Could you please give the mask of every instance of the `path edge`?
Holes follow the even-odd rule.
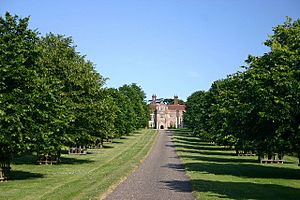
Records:
[[[151,147],[145,156],[145,157],[140,160],[137,166],[136,166],[127,174],[123,177],[121,177],[119,181],[118,181],[114,184],[110,186],[106,192],[97,199],[102,200],[103,200],[111,194],[114,190],[115,189],[122,183],[131,175],[138,169],[139,169],[141,165],[148,157],[152,151],[157,141],[159,135],[159,131],[157,129],[156,131],[156,135]]]
[[[171,141],[174,143],[175,147],[175,152],[184,168],[184,173],[185,175],[188,179],[189,180],[192,191],[192,194],[195,200],[197,199],[196,194],[196,193],[193,186],[191,182],[191,178],[187,173],[186,165],[185,164],[183,160],[179,155],[177,152],[177,146],[175,141],[174,140],[175,132],[171,130],[170,130],[172,133]]]

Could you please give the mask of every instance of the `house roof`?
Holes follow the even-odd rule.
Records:
[[[168,110],[172,110],[175,111],[173,110],[185,111],[185,105],[179,105],[181,104],[173,105],[175,104],[169,105],[163,104],[164,106],[168,107]],[[153,104],[151,105],[152,107],[152,111],[155,111],[157,106],[161,105],[159,104]]]
[[[175,104],[171,105],[167,105],[168,109],[171,110],[178,110],[185,111],[185,105],[179,105],[181,104],[173,105]]]

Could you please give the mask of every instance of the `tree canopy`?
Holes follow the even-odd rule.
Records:
[[[72,38],[57,34],[49,33],[43,36],[28,27],[29,17],[23,19],[6,13],[5,17],[0,17],[0,163],[9,163],[12,155],[35,151],[40,159],[53,160],[59,162],[60,152],[63,147],[92,146],[101,146],[104,140],[119,137],[125,134],[129,134],[135,130],[147,126],[149,114],[148,108],[145,102],[145,94],[141,87],[135,84],[125,85],[118,89],[104,88],[105,80],[96,70],[93,63],[87,60],[78,52]]]
[[[300,106],[300,50],[299,46],[300,42],[300,19],[293,22],[289,17],[284,24],[276,26],[273,30],[274,34],[267,39],[264,44],[270,48],[270,51],[261,56],[249,56],[246,62],[248,66],[243,66],[244,71],[229,75],[224,79],[215,81],[207,92],[200,91],[192,94],[188,99],[186,103],[186,109],[185,120],[188,127],[194,130],[195,134],[200,134],[205,136],[220,144],[236,147],[237,152],[240,150],[252,150],[257,152],[261,157],[266,153],[269,157],[276,153],[282,157],[285,152],[293,152],[300,155],[299,145],[300,129]]]

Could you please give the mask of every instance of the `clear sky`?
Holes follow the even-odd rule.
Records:
[[[272,27],[284,23],[286,15],[298,20],[300,16],[300,0],[164,0],[39,0],[0,0],[0,13],[2,17],[6,11],[25,17],[30,15],[30,27],[39,31],[43,35],[50,32],[72,36],[79,52],[84,55],[95,64],[96,70],[102,75],[111,79],[107,82],[106,87],[118,87],[124,84],[136,83],[141,86],[149,99],[153,93],[160,97],[170,98],[175,94],[184,100],[196,90],[208,90],[213,82],[239,70],[239,66],[244,65],[244,61],[249,54],[260,55],[269,50],[262,44],[272,32]]]

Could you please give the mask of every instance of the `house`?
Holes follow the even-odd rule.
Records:
[[[153,94],[151,104],[152,112],[150,117],[149,126],[151,128],[159,129],[178,128],[182,128],[183,126],[183,115],[185,111],[185,105],[180,105],[178,100],[178,96],[174,96],[174,103],[172,104],[168,104],[164,103],[163,99],[157,99],[155,94],[154,96]]]

